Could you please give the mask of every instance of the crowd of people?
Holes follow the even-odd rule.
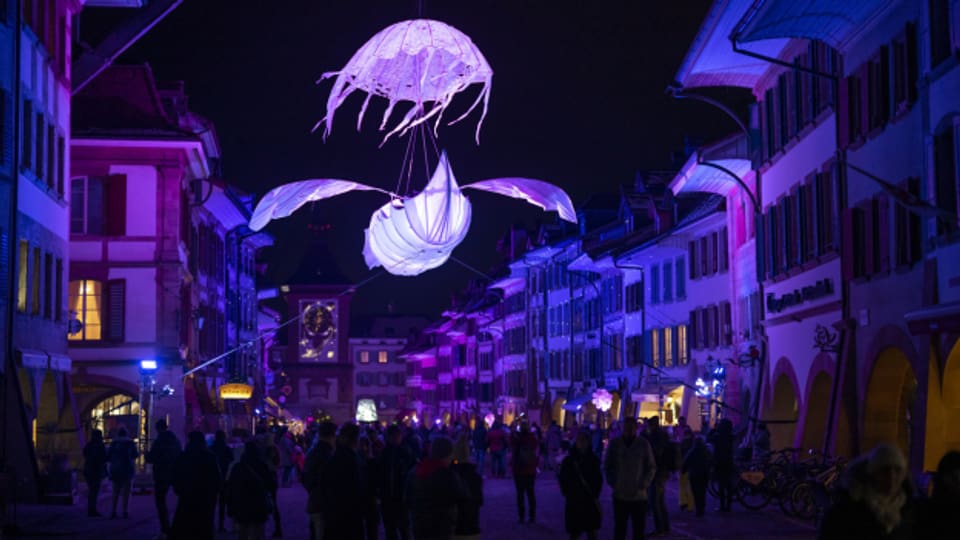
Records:
[[[277,489],[300,483],[307,490],[307,511],[312,539],[375,540],[382,533],[387,540],[431,540],[479,538],[484,479],[512,478],[515,488],[519,524],[537,521],[536,479],[547,470],[556,474],[564,502],[564,527],[570,538],[596,539],[605,513],[601,493],[605,483],[611,488],[614,540],[645,537],[647,515],[651,516],[654,537],[670,534],[670,513],[666,501],[666,485],[671,476],[680,475],[680,510],[704,517],[708,482],[714,481],[719,495],[719,512],[730,512],[736,475],[735,454],[746,446],[757,457],[770,452],[770,434],[761,423],[746,445],[725,418],[706,434],[696,435],[681,416],[677,425],[662,428],[656,416],[640,421],[629,417],[606,428],[573,425],[564,430],[554,422],[545,430],[521,418],[509,426],[497,421],[489,428],[479,421],[474,428],[462,424],[423,426],[316,423],[298,437],[278,426],[261,425],[255,435],[238,429],[229,437],[220,430],[209,443],[203,432],[190,432],[184,448],[162,420],[156,424],[157,436],[143,458],[152,465],[154,496],[163,538],[213,539],[215,529],[225,530],[227,516],[242,540],[266,538],[267,523],[273,521],[273,537],[283,536]],[[919,498],[910,478],[905,458],[896,447],[883,445],[852,463],[819,532],[822,539],[953,539],[950,513],[960,508],[960,452],[949,452],[936,473],[932,498]],[[95,429],[84,451],[89,515],[98,518],[97,500],[103,479],[112,482],[111,518],[126,518],[138,451],[135,443],[121,427],[106,447],[102,433]],[[178,501],[171,521],[166,499],[171,488]],[[284,509],[285,520],[304,515]]]

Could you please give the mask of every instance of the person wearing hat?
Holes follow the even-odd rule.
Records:
[[[480,538],[479,515],[480,507],[483,503],[483,481],[475,463],[471,461],[470,441],[467,435],[463,433],[458,440],[454,447],[452,469],[456,474],[467,491],[468,497],[459,504],[457,510],[457,519],[454,534],[455,540],[474,540]]]
[[[828,510],[822,525],[819,538],[823,540],[879,540],[912,539],[915,526],[913,492],[906,461],[900,449],[890,444],[881,444],[874,448],[869,454],[858,459],[847,468],[844,480],[845,488],[836,504]]]

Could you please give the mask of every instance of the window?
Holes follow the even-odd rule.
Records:
[[[35,141],[34,139],[35,149],[34,169],[37,179],[44,179],[44,142],[46,134],[45,120],[42,112],[37,112],[35,120],[36,124]]]
[[[56,272],[55,277],[56,281],[55,288],[56,293],[55,294],[54,319],[58,322],[62,321],[63,305],[63,280],[64,276],[63,271],[63,260],[57,257],[56,262]]]
[[[660,273],[658,265],[652,265],[650,269],[651,275],[651,304],[660,304]]]
[[[71,234],[110,236],[121,236],[125,234],[126,206],[126,175],[111,175],[106,177],[82,177],[71,179]],[[201,245],[201,258],[208,249]],[[222,255],[222,247],[213,251]]]
[[[378,363],[380,364],[384,364],[388,363],[388,352],[383,350],[382,350],[378,352]]]
[[[717,257],[720,272],[727,272],[729,264],[728,243],[728,231],[727,227],[723,227],[719,232],[717,249],[718,249]]]
[[[661,344],[660,340],[661,334],[659,328],[650,330],[652,348],[651,351],[651,365],[654,367],[660,367]]]
[[[43,308],[43,317],[47,319],[52,319],[53,309],[53,255],[47,252],[44,257],[43,282],[44,297]]]
[[[700,309],[696,309],[689,312],[690,332],[690,348],[695,350],[701,348],[702,346],[700,338],[700,332],[703,330],[699,320],[700,314]]]
[[[21,313],[26,313],[27,309],[29,280],[28,282],[29,270],[29,244],[27,240],[20,240],[19,245],[19,253],[17,262],[18,278],[17,301],[17,310]]]
[[[71,312],[76,313],[76,317],[82,324],[81,330],[77,333],[68,335],[68,340],[101,340],[101,335],[103,314],[102,305],[102,291],[101,282],[92,280],[71,281],[69,285],[68,300]]]
[[[676,331],[676,337],[677,349],[676,354],[677,360],[677,364],[681,366],[686,366],[689,362],[687,325],[678,325]]]
[[[845,143],[847,145],[853,144],[861,139],[863,135],[862,82],[858,73],[847,77],[845,82],[846,86],[847,105],[846,118],[847,137]]]
[[[835,187],[833,175],[836,170],[835,165],[831,165],[816,176],[816,192],[815,197],[817,205],[816,209],[817,219],[817,236],[818,254],[823,255],[836,249],[835,235],[836,217],[836,209],[834,205],[834,193]]]
[[[630,313],[638,311],[642,309],[643,299],[643,282],[637,282],[626,286],[626,311]]]
[[[359,354],[359,362],[362,364],[368,364],[370,361],[370,355],[369,351],[360,351]]]
[[[934,170],[936,206],[948,215],[950,219],[937,218],[937,230],[939,236],[957,231],[958,197],[957,185],[958,181],[955,140],[955,128],[953,122],[949,122],[934,137]]]
[[[41,276],[41,265],[42,255],[39,247],[34,247],[32,252],[31,273],[31,283],[30,294],[31,304],[30,311],[31,315],[40,315],[41,311],[41,296],[40,292]]]
[[[642,335],[634,335],[626,337],[626,355],[627,365],[632,367],[637,365],[641,362],[643,354],[642,344]]]
[[[719,344],[723,346],[728,346],[732,345],[732,322],[731,303],[725,301],[720,304],[719,315],[720,320],[719,327]]]
[[[695,240],[688,242],[689,271],[689,276],[691,280],[699,278],[700,270],[698,255],[697,242]]]
[[[672,285],[673,277],[673,270],[672,263],[668,262],[663,262],[663,298],[664,302],[670,302],[673,298],[673,283]]]
[[[921,219],[919,215],[909,210],[900,204],[895,204],[894,209],[895,251],[895,262],[897,266],[908,266],[920,260],[922,255]],[[919,178],[911,178],[906,181],[905,190],[919,201],[920,193],[920,183]]]
[[[776,137],[777,133],[774,103],[774,92],[772,88],[766,91],[763,104],[764,144],[764,154],[766,159],[770,159],[779,149]]]
[[[672,367],[674,363],[673,329],[672,327],[667,327],[663,329],[663,348],[664,354],[663,363],[665,367]]]
[[[868,128],[871,132],[884,126],[889,118],[890,104],[890,77],[888,47],[882,46],[879,51],[867,64],[867,70],[868,118]]]
[[[952,48],[950,32],[951,20],[950,5],[950,0],[929,0],[928,9],[929,7],[930,37],[931,42],[930,51],[931,60],[930,63],[932,69],[950,57],[952,53]]]
[[[686,298],[685,284],[686,278],[685,260],[682,255],[675,260],[676,280],[676,297],[679,301]]]
[[[21,161],[20,165],[23,170],[30,170],[32,166],[33,130],[33,108],[31,100],[24,100],[23,105],[22,117],[21,152]]]
[[[3,164],[7,162],[6,153],[7,149],[10,145],[6,138],[7,134],[7,130],[6,130],[8,109],[7,106],[8,92],[0,87],[0,126],[5,126],[0,131],[0,164]],[[5,12],[0,12],[0,20],[5,16]],[[0,0],[0,8],[3,8],[4,0]]]
[[[893,87],[893,97],[894,113],[899,114],[906,111],[917,98],[918,64],[918,59],[915,24],[909,23],[904,32],[892,41]]]

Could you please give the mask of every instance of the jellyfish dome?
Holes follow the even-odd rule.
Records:
[[[468,233],[471,217],[471,205],[458,186],[447,158],[444,153],[430,181],[422,192],[412,197],[389,201],[372,214],[362,254],[369,268],[381,266],[394,275],[412,276],[443,265]]]
[[[436,131],[444,112],[450,105],[455,95],[473,84],[482,84],[482,89],[473,104],[459,117],[449,124],[456,123],[470,114],[483,101],[483,110],[476,128],[476,139],[479,144],[479,132],[488,107],[493,72],[486,59],[470,38],[454,27],[438,21],[426,19],[415,19],[400,22],[383,29],[364,44],[340,71],[325,73],[321,79],[336,77],[327,102],[326,116],[315,127],[323,126],[324,137],[331,132],[336,109],[342,105],[349,95],[358,90],[367,94],[357,120],[358,131],[371,97],[375,95],[385,98],[389,102],[380,125],[380,130],[385,130],[395,105],[402,101],[412,102],[412,106],[399,123],[388,132],[383,141],[395,134],[403,135],[412,128],[433,119]]]

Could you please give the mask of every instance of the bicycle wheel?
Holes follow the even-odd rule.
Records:
[[[736,496],[741,505],[748,509],[755,510],[759,510],[765,508],[769,503],[773,495],[772,485],[768,478],[764,477],[760,482],[756,483],[739,478],[735,489]]]
[[[790,507],[795,516],[807,520],[813,519],[816,515],[817,509],[813,486],[810,482],[801,482],[795,486],[790,497]]]

